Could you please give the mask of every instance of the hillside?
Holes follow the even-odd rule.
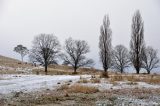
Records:
[[[23,63],[19,60],[12,58],[0,55],[0,66],[10,67],[14,68],[21,67],[27,67],[31,66],[31,64],[25,63]]]

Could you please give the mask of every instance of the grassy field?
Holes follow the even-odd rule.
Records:
[[[73,70],[71,66],[57,65],[49,65],[48,70],[47,76],[43,67],[39,66],[35,67],[28,63],[23,63],[18,60],[2,56],[0,56],[0,64],[1,68],[0,71],[0,75],[3,76],[3,74],[8,75],[13,75],[13,78],[7,77],[8,78],[0,77],[0,87],[5,85],[3,81],[8,82],[7,84],[13,84],[10,82],[16,80],[16,84],[21,84],[23,88],[27,83],[29,87],[24,88],[31,88],[32,85],[28,82],[33,80],[34,85],[40,86],[40,85],[44,87],[44,83],[47,87],[47,81],[50,84],[57,80],[53,78],[61,78],[58,75],[65,78],[65,76],[69,75],[77,78],[74,80],[70,80],[62,81],[59,79],[58,82],[54,83],[55,86],[52,87],[55,89],[49,88],[45,88],[42,90],[24,92],[24,90],[17,91],[13,91],[13,88],[11,93],[4,95],[0,92],[0,106],[58,106],[95,106],[101,104],[107,104],[107,106],[119,106],[119,104],[125,105],[140,106],[160,106],[160,75],[156,74],[129,74],[123,73],[123,74],[116,72],[109,72],[108,74],[109,78],[105,78],[105,75],[102,70],[98,70],[93,68],[81,68],[77,70],[77,75],[73,74]],[[30,77],[27,77],[23,79],[23,75],[27,75]],[[10,85],[11,89],[14,86]],[[14,87],[17,89],[15,84]]]

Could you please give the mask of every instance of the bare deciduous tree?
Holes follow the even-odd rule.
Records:
[[[148,74],[150,74],[150,71],[155,68],[158,68],[159,67],[158,62],[159,64],[159,59],[157,55],[157,51],[151,47],[149,46],[144,50],[143,57],[143,68],[145,68],[146,69]]]
[[[25,47],[22,45],[17,45],[14,49],[14,51],[20,54],[21,56],[22,63],[23,61],[24,56],[28,54],[29,53],[29,49],[28,51],[27,47]]]
[[[72,38],[68,38],[65,42],[65,48],[64,46],[65,52],[62,56],[62,58],[64,61],[63,65],[64,64],[66,65],[70,65],[74,68],[74,72],[76,75],[76,70],[81,67],[87,66],[91,66],[93,64],[93,60],[92,59],[88,59],[85,57],[85,53],[86,55],[89,51],[89,47],[86,41],[82,40],[73,40]]]
[[[134,15],[132,19],[132,32],[130,44],[130,50],[131,48],[130,52],[131,60],[136,70],[136,73],[139,74],[139,72],[142,66],[142,56],[143,48],[145,47],[144,38],[144,24],[140,13],[139,10],[137,10]]]
[[[123,73],[125,68],[128,67],[129,67],[130,63],[129,53],[127,49],[127,48],[122,45],[118,45],[114,48],[113,55],[113,60],[114,66],[113,64],[114,68],[115,68],[121,72],[122,73]]]
[[[49,64],[52,64],[57,63],[57,60],[56,60],[58,56],[60,49],[60,45],[58,40],[57,37],[51,34],[41,34],[37,36],[36,36],[33,41],[33,45],[30,53],[30,56],[29,56],[32,61],[40,63],[45,66],[45,71],[47,74],[47,68]]]
[[[111,42],[112,32],[110,27],[110,23],[109,16],[104,16],[103,23],[104,24],[100,27],[100,31],[99,44],[100,53],[99,51],[100,58],[103,66],[104,71],[107,72],[108,68],[112,67],[111,66],[112,60],[110,59],[112,59],[111,55],[112,57],[111,52],[112,52],[111,48],[112,50],[111,46],[112,48]]]

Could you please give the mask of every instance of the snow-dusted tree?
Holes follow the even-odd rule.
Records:
[[[56,60],[59,54],[60,50],[60,44],[56,36],[55,36],[51,34],[39,34],[39,35],[35,37],[33,41],[33,45],[31,50],[30,52],[30,56],[29,56],[31,61],[37,62],[40,63],[45,66],[45,71],[47,74],[47,68],[49,64],[53,64],[57,63],[57,60]]]
[[[100,52],[99,52],[101,63],[102,61],[103,68],[106,73],[108,69],[109,68],[111,67],[112,59],[112,47],[111,42],[112,32],[110,27],[110,23],[109,16],[104,16],[103,23],[103,24],[100,28],[100,33],[99,42],[99,46]]]
[[[82,40],[74,40],[71,38],[67,38],[69,39],[66,39],[64,48],[65,52],[64,54],[63,52],[62,59],[64,60],[63,64],[67,65],[71,65],[74,69],[74,73],[76,74],[76,71],[78,68],[86,66],[89,67],[93,65],[93,60],[91,59],[87,59],[85,55],[89,52],[89,46],[86,41]]]
[[[153,49],[153,48],[149,46],[144,50],[143,55],[143,68],[145,68],[146,69],[148,74],[150,74],[150,72],[152,69],[160,67],[159,66],[158,62],[159,64],[159,59],[157,55],[158,51],[157,53],[157,50]]]
[[[114,48],[113,53],[113,64],[114,68],[121,72],[122,73],[123,73],[125,68],[128,67],[129,67],[130,63],[129,53],[126,47],[122,45],[118,45]]]
[[[29,53],[29,49],[28,51],[27,47],[25,47],[22,45],[16,45],[18,46],[14,47],[14,51],[20,54],[21,56],[22,63],[23,61],[24,56],[28,54]]]
[[[135,67],[137,74],[139,74],[139,72],[142,67],[142,56],[143,48],[145,47],[144,38],[144,23],[143,21],[140,13],[139,10],[137,10],[134,15],[132,19],[132,31],[130,45],[130,52],[131,62],[132,62],[134,67]]]

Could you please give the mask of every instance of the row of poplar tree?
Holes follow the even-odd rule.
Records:
[[[112,45],[112,31],[110,27],[110,23],[109,16],[104,16],[103,23],[100,28],[99,46],[100,52],[99,50],[100,59],[104,70],[107,74],[108,69],[113,68],[123,73],[125,68],[133,66],[135,69],[137,74],[139,74],[141,68],[147,69],[148,75],[153,68],[157,68],[159,63],[159,59],[157,55],[157,50],[153,49],[150,45],[146,47],[144,39],[144,23],[140,13],[138,9],[133,16],[132,21],[131,31],[130,50],[128,50],[125,46],[121,45],[117,45],[117,46],[113,48]],[[60,57],[63,61],[63,65],[69,65],[73,67],[75,73],[78,68],[83,67],[88,67],[93,66],[94,62],[92,59],[90,59],[86,58],[86,54],[90,51],[89,46],[87,42],[83,40],[75,40],[71,38],[71,37],[65,40],[63,51],[57,37],[52,34],[40,34],[36,36],[35,36],[31,50],[29,50],[25,47],[22,45],[17,45],[14,49],[14,51],[20,54],[23,62],[23,58],[26,54],[30,54],[29,55],[30,60],[34,63],[39,63],[45,67],[45,71],[47,74],[47,69],[48,65],[53,64],[57,64],[57,62]]]

